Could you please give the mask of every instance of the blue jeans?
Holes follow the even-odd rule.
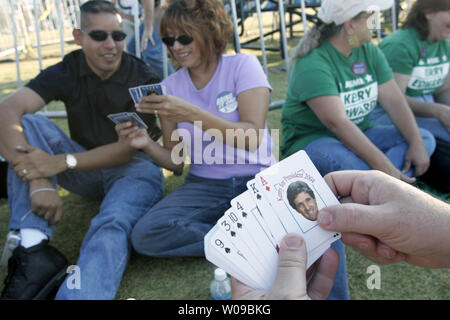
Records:
[[[429,170],[422,176],[422,180],[447,193],[450,192],[450,133],[441,123],[438,119],[429,117],[416,117],[416,121],[419,127],[427,130],[432,133],[436,140],[436,150],[431,158]],[[392,124],[392,123],[387,113],[378,105],[372,112],[370,120],[375,123],[380,124]],[[423,102],[434,103],[435,101],[433,95],[428,95],[412,97]]]
[[[341,170],[370,170],[371,168],[367,163],[351,151],[339,140],[333,137],[322,137],[311,142],[305,149],[305,150],[321,174],[324,175],[330,172]],[[397,169],[402,170],[404,163],[405,156],[409,146],[403,137],[394,126],[388,126],[378,125],[363,132],[367,137],[376,147],[382,151]],[[420,129],[425,148],[429,155],[433,154],[436,144],[434,137],[426,130]],[[412,176],[414,172],[412,167],[405,175]]]
[[[230,200],[247,190],[246,182],[254,177],[236,177],[224,180],[208,179],[188,174],[183,185],[152,207],[149,212],[138,221],[132,232],[132,243],[135,250],[142,254],[157,257],[197,256],[204,257],[204,237],[230,206]],[[349,299],[344,247],[340,241],[332,246],[340,255],[340,265],[335,278],[335,285],[329,298],[337,299]]]
[[[55,188],[58,184],[68,190],[77,194],[102,201],[98,214],[92,219],[91,224],[82,244],[77,265],[80,269],[81,289],[69,289],[65,281],[61,286],[57,294],[56,299],[113,299],[117,291],[130,254],[131,245],[130,236],[133,227],[140,217],[156,202],[161,198],[163,191],[163,176],[160,168],[144,153],[138,152],[130,163],[110,168],[94,171],[66,171],[50,179]],[[50,120],[43,116],[34,114],[22,116],[22,121],[26,137],[29,144],[39,148],[50,154],[78,153],[86,150],[72,140]],[[33,228],[41,230],[51,239],[55,226],[50,227],[47,221],[31,212],[28,183],[23,182],[13,170],[9,168],[8,177],[8,185],[9,203],[11,214],[10,229]]]
[[[445,141],[450,143],[450,132],[441,124],[439,120],[435,118],[425,117],[416,117],[416,120],[419,127],[427,130],[433,134],[437,138]],[[370,121],[377,124],[388,125],[393,125],[387,113],[378,105],[372,112],[370,119]],[[418,100],[425,102],[434,103],[435,101],[433,95],[425,95],[421,96],[412,97]]]
[[[163,44],[158,31],[159,29],[159,20],[154,26],[153,33],[154,45],[149,41],[146,49],[141,52],[141,59],[149,65],[150,65],[154,72],[163,80],[163,62],[162,58],[163,56],[162,49]],[[127,45],[127,52],[136,57],[135,36],[134,33]],[[169,75],[175,72],[169,60],[168,61],[168,75]],[[140,26],[140,40],[142,38],[144,27],[143,21]]]

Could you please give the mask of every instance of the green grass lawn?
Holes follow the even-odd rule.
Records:
[[[116,299],[134,298],[139,299],[209,299],[209,284],[213,277],[214,266],[203,258],[152,258],[132,253],[128,267],[124,275]],[[386,266],[381,266],[381,290],[369,290],[365,284],[369,276],[367,269],[372,263],[351,248],[347,248],[347,264],[351,299],[450,299],[450,272],[446,270],[433,270],[410,266],[404,263]],[[57,225],[52,242],[72,263],[76,262],[83,238],[89,227],[90,221],[99,208],[99,202],[78,196],[60,188],[59,193],[63,200],[63,220]],[[270,53],[268,57],[269,63],[269,79],[273,88],[272,101],[283,100],[287,84],[286,73],[279,70],[283,64],[278,53]],[[16,89],[15,67],[14,63],[0,63],[0,99]],[[7,201],[0,199],[0,245],[3,246],[5,236],[8,230],[9,212]],[[21,63],[22,77],[24,83],[38,73],[36,61],[27,60]],[[177,188],[183,182],[183,177],[176,177],[165,171],[165,195]],[[280,129],[280,109],[269,112],[268,122],[271,129]],[[450,201],[450,194],[443,194],[420,182],[417,186],[446,201]],[[48,52],[43,67],[59,62],[58,49],[52,48],[56,55]],[[67,122],[63,119],[53,120],[67,132]],[[0,267],[0,280],[6,276],[6,267]],[[49,108],[61,108],[60,103],[52,103]],[[66,53],[75,47],[68,45]],[[260,55],[260,51],[251,51],[252,54]],[[288,43],[291,47],[294,42]]]

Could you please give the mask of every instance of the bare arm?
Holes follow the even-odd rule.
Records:
[[[444,84],[440,89],[435,95],[435,100],[439,103],[446,105],[448,108],[450,105],[450,71],[447,75],[446,79]]]
[[[31,89],[24,87],[15,92],[0,103],[0,112],[2,116],[0,119],[0,151],[16,172],[20,173],[25,168],[31,173],[24,180],[32,180],[42,178],[48,178],[66,170],[65,155],[61,154],[57,155],[50,155],[42,150],[29,145],[24,134],[21,119],[24,114],[36,112],[43,107],[45,103],[41,97]],[[93,170],[118,165],[130,161],[136,151],[131,148],[125,143],[121,142],[117,142],[103,146],[84,152],[75,154],[78,162],[76,170]]]
[[[151,44],[155,46],[155,43],[153,37],[154,12],[154,7],[155,5],[154,0],[143,0],[141,1],[143,9],[144,30],[141,41],[141,49],[142,51],[146,49],[148,44],[148,40],[150,40]]]
[[[379,86],[379,102],[386,111],[392,121],[409,145],[409,148],[405,157],[405,164],[404,171],[408,171],[412,163],[415,167],[415,175],[419,176],[426,172],[429,166],[429,157],[425,149],[422,138],[415,119],[407,103],[404,95],[394,80],[391,80]]]
[[[174,147],[179,144],[182,145],[177,135],[175,139],[171,139],[172,132],[176,129],[176,123],[172,123],[161,118],[160,117],[163,134],[164,146],[162,146],[157,142],[153,140],[145,130],[139,128],[131,122],[122,123],[116,126],[116,130],[121,140],[125,142],[133,148],[142,150],[148,154],[157,164],[172,171],[176,174],[181,174],[183,170],[184,158],[183,159],[182,148],[180,149],[181,154],[176,152],[178,150]]]
[[[308,100],[307,103],[324,125],[339,138],[344,145],[367,163],[370,167],[387,173],[393,176],[408,182],[415,181],[403,175],[390,161],[364,134],[353,122],[349,120],[346,114],[344,105],[341,99],[337,96],[323,96]]]
[[[429,117],[438,119],[450,132],[450,78],[449,74],[446,79],[444,86],[435,95],[435,103],[421,101],[405,95],[408,104],[416,117]],[[401,92],[405,93],[408,84],[411,76],[406,74],[394,73],[395,80],[399,87]]]

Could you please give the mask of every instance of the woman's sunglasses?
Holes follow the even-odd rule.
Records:
[[[105,31],[101,30],[93,30],[88,33],[89,37],[95,41],[101,42],[106,40],[109,34]],[[117,42],[123,41],[126,37],[126,33],[122,31],[112,31],[114,32],[110,33],[111,36],[114,41]],[[79,30],[83,33],[85,33],[85,31],[81,29]]]
[[[163,37],[162,40],[166,45],[166,46],[171,47],[174,45],[175,41],[178,41],[180,44],[185,45],[189,45],[194,40],[193,37],[192,37],[188,35],[181,35],[176,38],[174,37]]]

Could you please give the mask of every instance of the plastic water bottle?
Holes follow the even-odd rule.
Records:
[[[232,295],[230,279],[228,278],[226,273],[223,269],[219,268],[217,268],[214,272],[214,278],[211,283],[210,285],[210,289],[211,295],[214,300],[230,300]]]

